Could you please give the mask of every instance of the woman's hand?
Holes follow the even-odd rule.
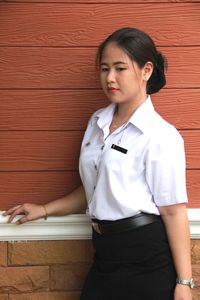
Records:
[[[174,296],[174,300],[192,300],[192,293],[190,287],[184,285],[178,284],[177,283],[175,290]]]
[[[81,212],[87,208],[87,202],[84,189],[82,185],[81,185],[69,194],[61,198],[52,201],[42,205],[27,203],[13,207],[3,213],[3,216],[9,216],[8,223],[11,223],[17,214],[18,215],[23,214],[24,216],[17,220],[16,224],[20,224],[41,218],[47,218],[47,216],[59,216],[68,215],[73,213],[77,213]]]
[[[3,216],[7,216],[10,215],[8,221],[8,223],[11,223],[17,214],[18,215],[25,215],[18,219],[16,223],[16,224],[20,224],[41,218],[48,216],[45,208],[43,205],[39,205],[35,204],[25,203],[26,204],[19,205],[9,209],[3,213]]]

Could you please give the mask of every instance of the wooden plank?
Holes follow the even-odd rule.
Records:
[[[43,203],[56,199],[65,195],[70,192],[80,184],[78,173],[74,172],[0,172],[0,191],[1,205],[0,209],[3,210],[15,205],[26,202]],[[199,197],[200,193],[200,170],[187,170],[188,189],[189,203],[188,207],[199,207],[200,201]]]
[[[200,206],[200,183],[200,170],[188,170],[187,173],[187,185],[188,193],[189,203],[188,207],[195,208],[199,208]]]
[[[40,131],[36,132],[16,132],[2,131],[0,134],[0,140],[2,141],[0,149],[0,171],[19,171],[34,170],[38,171],[47,170],[78,170],[78,161],[83,132],[78,131],[54,132],[45,131],[41,132]]]
[[[174,125],[178,129],[200,129],[200,106],[197,100],[200,96],[200,89],[163,89],[158,93],[152,95],[152,99],[156,110],[170,123]]]
[[[139,3],[129,0],[127,3],[122,1],[118,4],[113,4],[113,1],[108,2],[104,1],[107,5],[105,10],[105,4],[85,3],[34,3],[14,3],[4,2],[0,3],[0,45],[23,46],[78,46],[98,45],[105,37],[118,28],[126,26],[140,28],[149,33],[154,39],[159,46],[174,45],[199,45],[199,39],[196,37],[200,35],[199,17],[200,13],[200,6],[196,3],[158,3],[146,3],[146,0]]]
[[[78,172],[0,172],[0,193],[1,203],[0,210],[6,209],[11,206],[26,202],[43,203],[62,197],[70,192],[80,185],[80,180]]]
[[[194,65],[194,61],[198,61],[198,59],[196,60],[197,54],[199,57],[200,53],[200,47],[186,47],[184,48],[172,48],[166,49],[165,53],[169,63],[169,68],[167,74],[167,86],[171,88],[179,87],[180,88],[185,88],[194,87],[199,88],[200,86],[199,81],[200,77],[200,73],[199,69],[193,67]],[[193,64],[191,61],[192,57],[194,59]]]
[[[10,89],[11,88],[33,88],[56,89],[99,88],[99,76],[94,64],[94,61],[96,49],[86,48],[40,48],[2,47],[0,51],[1,62],[0,67],[0,88]],[[168,83],[167,87],[172,88],[199,88],[200,86],[199,66],[196,62],[200,56],[200,47],[168,47],[159,49],[168,57],[169,65],[167,76]]]
[[[124,4],[129,3],[134,3],[132,4],[141,3],[176,3],[195,3],[195,2],[199,3],[199,0],[124,0],[123,2]],[[93,4],[97,3],[97,4],[101,3],[108,4],[122,3],[122,0],[77,0],[73,1],[73,4],[77,3],[77,4],[81,3],[88,4]],[[72,3],[72,0],[34,0],[34,3]],[[33,3],[33,0],[0,0],[0,2],[4,2],[9,3],[9,2],[16,3]]]
[[[109,104],[109,103],[101,90],[14,90],[0,90],[1,97],[0,106],[0,130],[84,130],[89,118],[94,111]],[[179,129],[200,129],[200,106],[198,100],[200,97],[200,89],[164,89],[151,97],[156,109],[167,121],[171,123]]]
[[[180,132],[184,139],[186,155],[187,168],[196,169],[200,169],[200,131],[198,130],[190,131],[192,130],[186,130],[188,131],[181,130]]]
[[[0,130],[84,130],[89,118],[94,111],[109,104],[106,98],[101,91],[97,90],[18,90],[1,90],[0,93],[1,97],[0,106]]]
[[[83,132],[79,131],[58,131],[50,132],[46,131],[30,132],[26,131],[24,132],[16,132],[2,131],[0,134],[1,145],[0,150],[0,171],[29,171],[36,170],[34,171],[53,170],[78,170],[78,162],[81,142],[82,140]],[[194,131],[181,131],[185,141],[186,154],[187,158],[187,168],[194,169],[200,168],[200,130]]]

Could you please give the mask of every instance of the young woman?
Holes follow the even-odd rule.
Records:
[[[183,139],[175,128],[164,120],[155,110],[151,101],[150,94],[157,92],[165,85],[166,62],[162,54],[158,52],[152,39],[144,32],[134,28],[122,28],[111,35],[101,44],[98,50],[97,57],[102,87],[106,95],[111,103],[106,107],[95,112],[89,121],[81,147],[79,171],[83,184],[73,192],[65,197],[48,203],[44,206],[33,204],[23,204],[8,210],[4,215],[10,215],[9,222],[18,214],[25,214],[17,223],[19,224],[32,220],[53,215],[62,215],[74,213],[87,209],[87,214],[92,218],[93,230],[94,261],[86,279],[81,296],[81,300],[184,300],[192,300],[191,289],[193,285],[190,255],[190,236],[186,209],[187,197],[185,179],[185,159]]]

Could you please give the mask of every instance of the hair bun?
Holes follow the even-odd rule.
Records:
[[[157,63],[158,67],[159,65],[165,67],[165,59],[161,52],[157,52]]]
[[[147,84],[147,92],[148,94],[152,94],[158,92],[166,83],[166,79],[165,75],[167,68],[167,61],[165,57],[163,56],[161,52],[157,52],[156,63],[152,74]]]

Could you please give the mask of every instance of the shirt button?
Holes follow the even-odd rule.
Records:
[[[96,170],[97,170],[97,166],[96,163],[94,167],[95,169]]]
[[[101,148],[102,151],[104,149],[104,145],[102,145]]]
[[[96,188],[96,186],[94,186],[94,191]]]

